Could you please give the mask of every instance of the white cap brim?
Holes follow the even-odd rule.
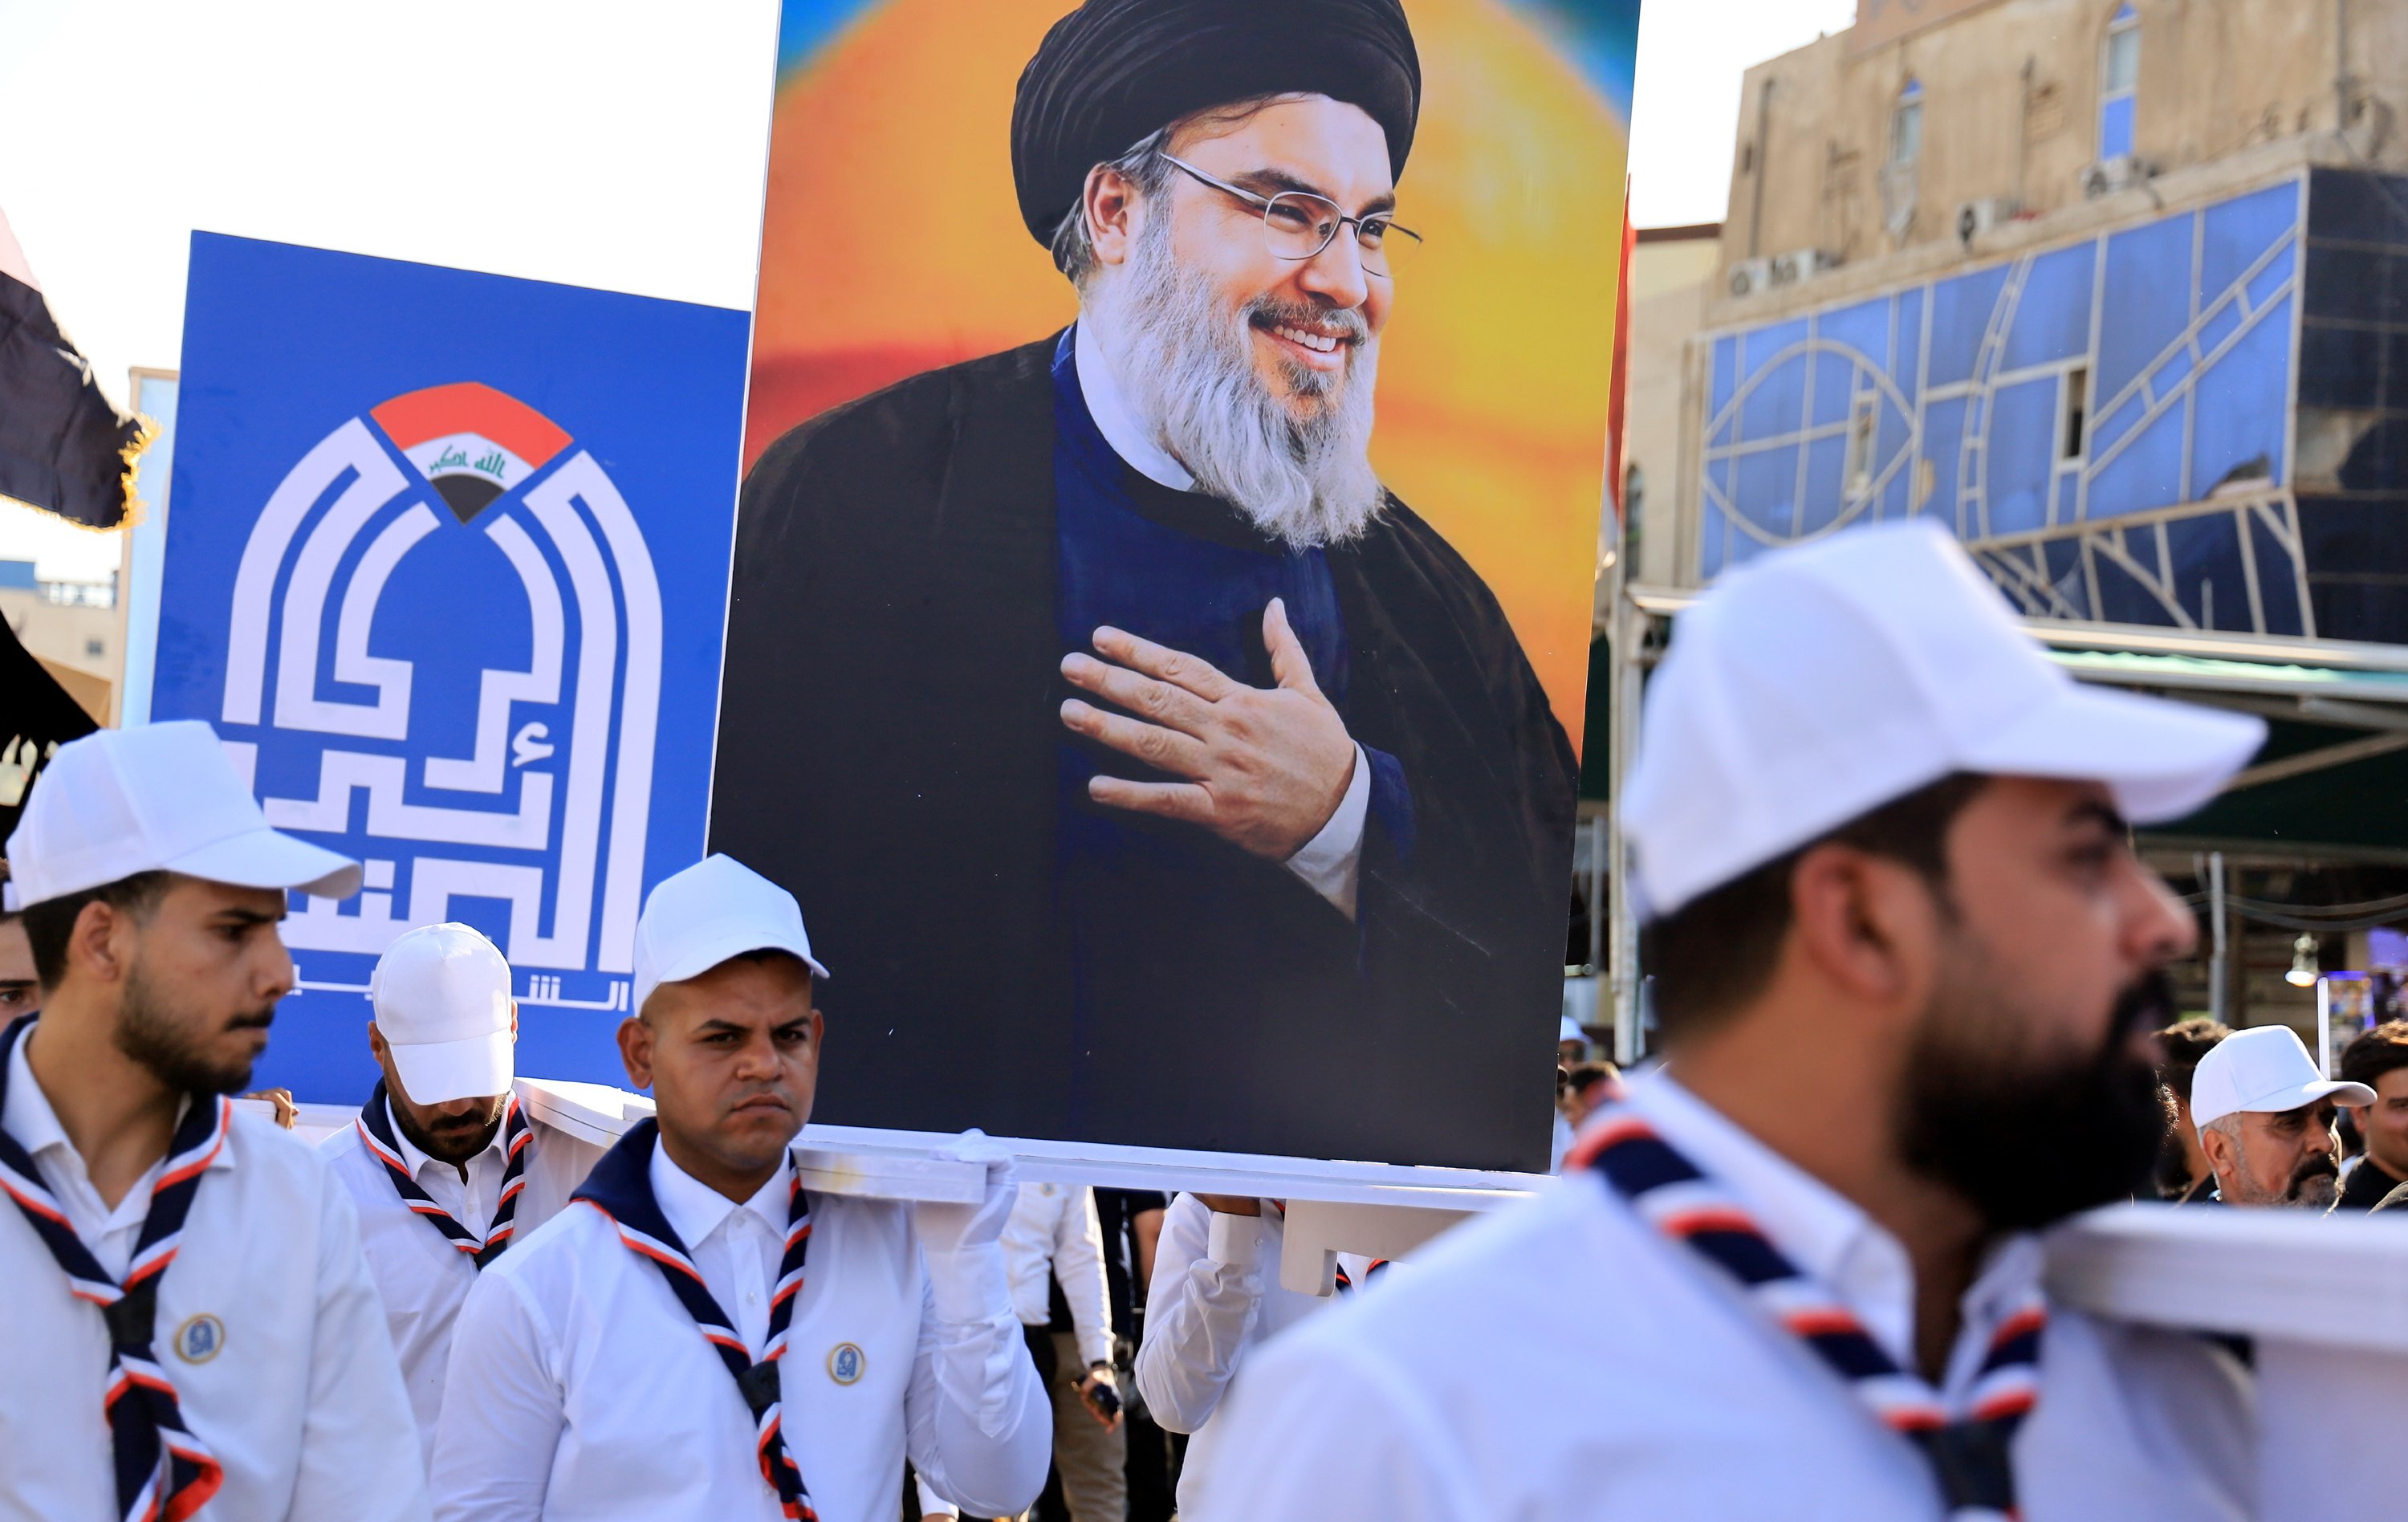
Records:
[[[219,840],[164,864],[165,869],[199,879],[243,887],[299,890],[316,897],[340,899],[360,890],[364,869],[358,862],[273,829],[261,828]]]
[[[2182,818],[2210,802],[2255,754],[2265,734],[2261,722],[2249,715],[2069,683],[2054,700],[2026,711],[2000,731],[1966,749],[1961,768],[1996,776],[2023,776],[2100,783],[2109,788],[2127,819],[2139,826]]]
[[[673,962],[656,969],[650,984],[639,982],[634,991],[632,1012],[639,1016],[652,993],[659,986],[697,977],[731,959],[751,952],[768,950],[785,951],[804,962],[817,980],[825,981],[831,974],[804,946],[783,937],[765,933],[757,926],[742,926],[721,938],[690,948]]]
[[[386,1043],[409,1099],[421,1105],[441,1104],[466,1098],[487,1098],[509,1092],[514,1076],[513,1036],[508,1029],[458,1041],[412,1044]]]
[[[2363,1084],[2343,1081],[2315,1081],[2286,1086],[2215,1113],[2200,1114],[2194,1101],[2193,1124],[2201,1127],[2235,1113],[2278,1113],[2297,1110],[2330,1096],[2340,1105],[2350,1107],[2372,1105],[2377,1098],[2373,1090]]]

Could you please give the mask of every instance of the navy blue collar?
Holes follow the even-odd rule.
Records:
[[[1075,328],[1066,328],[1057,338],[1052,365],[1058,438],[1057,468],[1066,464],[1080,470],[1114,499],[1148,520],[1171,530],[1228,547],[1283,556],[1294,553],[1284,543],[1258,529],[1243,512],[1226,500],[1201,493],[1176,491],[1144,476],[1117,453],[1093,421],[1079,377],[1075,356]]]

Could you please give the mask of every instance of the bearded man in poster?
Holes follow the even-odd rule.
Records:
[[[1382,483],[1369,458],[1381,338],[1420,242],[1398,189],[1420,108],[1420,65],[1398,0],[1090,0],[1051,30],[1018,84],[1010,152],[1023,222],[1080,292],[1078,323],[1025,348],[921,375],[803,424],[767,451],[743,493],[712,829],[802,893],[874,967],[848,1012],[873,1033],[880,1125],[1329,1157],[1543,1169],[1546,1072],[1523,1059],[1555,1021],[1576,770],[1570,745],[1503,612],[1477,572]]]

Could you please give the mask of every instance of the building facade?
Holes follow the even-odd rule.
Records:
[[[1637,229],[1630,265],[1629,327],[1622,459],[1628,577],[1651,584],[1670,584],[1678,576],[1677,548],[1681,542],[1676,489],[1683,453],[1683,377],[1689,338],[1700,329],[1720,272],[1723,226],[1709,224]]]
[[[1630,416],[1629,454],[1645,471],[1639,552],[1603,618],[1611,789],[1635,752],[1645,678],[1694,589],[1766,550],[1873,523],[1926,516],[1954,532],[2077,677],[2258,712],[2272,722],[2268,748],[2207,809],[2141,840],[2150,863],[2203,908],[2200,955],[2174,969],[2180,1008],[2316,1029],[2316,1000],[2294,980],[2302,931],[2328,969],[2367,965],[2350,934],[2408,900],[2408,9],[2396,0],[1859,0],[1856,27],[1761,65],[1746,75],[1727,215],[1701,293],[1632,314],[1632,389],[1678,395],[1671,421]],[[1624,851],[1607,848],[1608,961],[1616,1055],[1635,1059],[1651,1041]]]
[[[1718,272],[1683,364],[1675,539],[1641,579],[1695,585],[1766,549],[1859,524],[1927,515],[1949,525],[2028,616],[2337,639],[2408,641],[2408,164],[2397,115],[2408,102],[2408,7],[2360,0],[2300,5],[2258,0],[1865,0],[1856,28],[1763,65],[1748,74]]]
[[[0,560],[0,613],[19,641],[97,723],[108,723],[122,658],[115,582],[88,582],[39,579],[33,561]]]

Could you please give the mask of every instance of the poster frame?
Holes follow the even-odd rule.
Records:
[[[1331,1161],[1195,1150],[990,1138],[990,1143],[1012,1155],[1020,1181],[1178,1192],[1230,1193],[1284,1199],[1469,1212],[1497,1208],[1554,1185],[1555,1176],[1426,1166]],[[792,1143],[806,1172],[819,1170],[840,1192],[959,1202],[962,1198],[941,1166],[964,1139],[957,1135],[812,1123]],[[592,1144],[606,1145],[628,1125],[654,1112],[650,1098],[624,1088],[523,1078],[516,1086],[531,1115]]]
[[[117,601],[120,673],[114,691],[112,725],[120,727],[149,723],[155,665],[176,432],[176,415],[180,411],[180,369],[136,366],[129,367],[129,395],[134,410],[157,425],[159,433],[143,454],[136,480],[142,488],[156,483],[155,495],[141,496],[138,516],[122,530]],[[146,404],[150,386],[166,387],[171,411],[164,424]]]
[[[996,1135],[989,1140],[1015,1155],[1025,1179],[1165,1190],[1253,1193],[1341,1203],[1402,1204],[1462,1210],[1525,1197],[1555,1175],[1432,1164],[1385,1163],[1279,1155]],[[825,1137],[853,1147],[928,1156],[957,1143],[953,1133],[812,1123],[796,1145]],[[746,445],[751,443],[752,396],[761,378],[760,294],[764,280],[777,114],[773,108],[763,139],[764,241],[755,251],[753,313],[745,380]],[[1628,308],[1627,166],[1624,166],[1624,236],[1615,242],[1613,273],[1623,295],[1613,308],[1617,337]],[[1601,524],[1618,528],[1612,453],[1616,432],[1610,424],[1596,443],[1604,456]],[[720,745],[724,731],[715,723],[704,832],[710,840],[719,821]],[[736,561],[743,538],[740,519],[729,563],[730,607],[721,634],[724,653],[734,629]],[[724,664],[713,711],[724,722],[731,689]],[[1565,840],[1567,861],[1575,836],[1588,827],[1584,818]],[[841,1060],[828,1074],[841,1085]],[[1066,15],[1077,0],[1060,0]]]

